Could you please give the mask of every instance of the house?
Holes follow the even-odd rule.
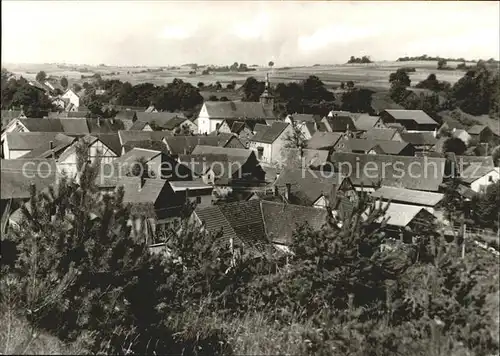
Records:
[[[317,115],[311,114],[300,114],[296,113],[291,115],[287,115],[284,121],[291,124],[292,122],[293,121],[297,123],[297,124],[302,123],[311,123],[315,124],[317,122],[321,121],[321,117]]]
[[[345,134],[334,132],[324,132],[316,131],[312,136],[307,142],[307,148],[311,149],[320,150],[325,150],[329,151],[333,149],[338,142]]]
[[[212,146],[197,145],[190,155],[179,155],[179,161],[186,166],[207,184],[229,186],[244,186],[264,181],[264,173],[261,168],[254,152],[243,148],[231,148]]]
[[[122,147],[122,154],[126,152],[128,147],[132,147],[139,146],[143,148],[157,147],[161,147],[161,151],[166,147],[164,141],[163,141],[165,137],[170,135],[169,133],[161,131],[149,131],[127,130],[119,130],[118,133],[119,140]]]
[[[31,158],[33,159],[21,159],[1,160],[0,165],[0,212],[2,217],[1,226],[1,233],[5,232],[11,214],[18,209],[31,198],[30,186],[34,186],[36,192],[40,192],[49,186],[56,184],[58,178],[55,160],[51,159]]]
[[[405,132],[407,131],[399,133],[402,142],[410,143],[414,147],[416,151],[429,151],[438,143],[438,139],[435,137],[434,132]]]
[[[56,132],[11,132],[6,134],[5,140],[2,143],[2,150],[3,158],[7,160],[21,158],[36,149],[39,155],[34,154],[30,157],[40,157],[46,151],[57,147],[64,144],[70,144],[73,139],[63,134]]]
[[[400,130],[399,130],[395,128],[374,128],[367,130],[362,136],[362,138],[376,140],[391,141],[389,140],[402,141],[401,135],[400,134]]]
[[[434,131],[438,129],[438,123],[423,111],[421,110],[406,110],[388,109],[383,111],[379,114],[384,124],[393,123],[398,123],[404,126],[407,131]]]
[[[342,132],[351,131],[355,130],[354,120],[352,116],[346,115],[340,115],[335,113],[330,116],[324,117],[321,121],[326,127],[329,132]]]
[[[188,200],[191,202],[198,204],[195,206],[200,207],[212,206],[213,200],[213,186],[206,184],[201,180],[196,180],[192,181],[169,181],[168,183],[175,195],[174,200],[177,201],[182,201],[183,203]]]
[[[261,96],[259,102],[243,102],[239,101],[215,102],[205,101],[197,118],[198,133],[203,134],[207,134],[217,130],[220,125],[226,119],[241,119],[239,120],[254,119],[275,120],[276,118],[273,111],[274,109],[274,99],[270,92],[270,85],[267,77],[265,90]]]
[[[70,103],[69,98],[63,98],[59,96],[57,97],[56,97],[51,100],[52,104],[60,110],[65,110],[65,109]]]
[[[250,138],[249,145],[250,149],[256,152],[258,160],[260,161],[271,164],[279,161],[281,157],[281,150],[286,147],[290,137],[293,135],[293,129],[291,125],[284,122],[275,122],[271,126],[267,126],[263,129],[259,131],[253,136]]]
[[[307,223],[313,230],[320,230],[325,224],[329,215],[326,210],[290,204],[286,204],[261,200],[251,200],[211,206],[194,210],[193,221],[205,230],[214,234],[220,233],[220,238],[216,244],[220,246],[244,246],[253,250],[261,251],[272,246],[276,248],[285,248],[291,244],[294,232],[298,227]]]
[[[338,173],[319,171],[313,171],[306,169],[298,168],[285,168],[279,175],[273,185],[275,195],[281,195],[287,203],[309,206],[320,208],[333,207],[337,206],[337,200],[341,197],[345,197],[353,201],[357,201],[357,194],[355,188],[348,177]]]
[[[397,156],[374,154],[362,154],[339,152],[333,152],[330,157],[330,160],[334,166],[336,172],[340,172],[346,174],[351,180],[353,184],[358,190],[369,191],[374,190],[379,184],[388,186],[401,187],[409,189],[438,192],[445,177],[446,160],[444,158],[424,157]]]
[[[358,116],[354,122],[354,129],[358,131],[367,131],[374,128],[384,128],[386,127],[383,122],[381,118],[378,116],[371,116],[368,114],[362,114]]]
[[[113,164],[122,176],[130,175],[134,175],[134,169],[140,168],[136,164],[141,161],[144,161],[147,170],[146,175],[151,178],[174,180],[192,180],[192,173],[187,167],[182,165],[165,152],[154,150],[139,148],[134,148],[114,160]]]
[[[190,133],[191,135],[199,131],[196,124],[190,120],[186,118],[182,117],[175,117],[164,124],[162,128],[164,130],[170,132],[174,134],[181,134],[185,135]]]
[[[73,119],[69,120],[59,119],[50,119],[30,118],[24,119],[18,118],[13,120],[7,125],[2,133],[1,139],[3,143],[6,133],[15,132],[56,132],[79,135],[84,135],[89,133],[89,128],[85,119]]]
[[[41,144],[37,147],[22,156],[23,159],[32,158],[49,158],[56,159],[56,163],[60,155],[70,146],[78,140],[76,136],[68,136],[64,134],[60,133],[55,133],[55,135],[50,141],[40,142]]]
[[[385,201],[423,207],[433,214],[441,201],[443,200],[444,194],[440,193],[414,190],[397,187],[382,186],[371,194],[372,197]]]
[[[336,145],[334,146],[334,150],[340,152],[347,152],[369,154],[382,154],[384,153],[377,143],[373,140],[359,139],[347,137],[343,137],[342,139],[338,141]]]
[[[377,201],[375,205],[377,209],[382,209],[386,208],[385,214],[376,221],[380,223],[385,220],[387,228],[388,236],[386,237],[399,239],[404,242],[412,243],[415,233],[422,229],[422,228],[431,224],[436,220],[436,216],[435,216],[422,206],[418,206],[398,203],[388,203],[381,201]],[[364,216],[368,216],[366,212]]]
[[[494,132],[489,126],[485,125],[474,125],[467,130],[467,132],[471,137],[471,139],[478,143],[488,143],[494,138],[499,136],[499,134]]]
[[[312,169],[327,169],[329,152],[325,150],[321,150],[292,148],[283,148],[281,152],[282,154],[282,162],[285,167],[291,166],[295,166],[304,168],[308,167]]]
[[[208,136],[165,136],[163,140],[169,153],[174,157],[175,157],[181,154],[191,154],[197,145],[210,146],[214,146],[230,148],[246,148],[237,137],[231,134],[222,133],[218,135]]]
[[[471,164],[487,167],[495,167],[494,161],[492,156],[464,156],[456,155],[455,158],[460,171],[462,171],[469,167]]]
[[[496,167],[491,167],[483,166],[476,164],[471,164],[465,169],[461,172],[460,176],[461,180],[475,192],[477,193],[481,193],[485,191],[487,186],[498,181],[500,178],[500,168]]]
[[[26,117],[23,110],[1,110],[1,121],[2,133],[5,127],[14,119],[21,118],[26,118]]]
[[[267,126],[266,120],[262,119],[254,119],[256,120],[248,119],[244,120],[230,119],[225,119],[219,127],[218,132],[219,133],[235,134],[247,148],[249,144],[249,139],[256,133],[255,128],[258,124],[263,126]]]
[[[149,124],[149,123],[137,120],[138,121],[133,122],[132,126],[129,129],[129,130],[134,131],[153,131],[153,130]]]
[[[225,102],[212,102],[208,101],[203,104],[197,119],[198,123],[198,133],[202,134],[209,133],[218,129],[219,125],[226,119],[235,119],[242,120],[249,119],[256,120],[254,119],[274,120],[276,119],[271,107],[267,107],[260,102],[235,102],[231,101]]]
[[[57,168],[60,173],[65,172],[68,176],[72,177],[76,176],[78,172],[77,163],[78,162],[77,147],[82,143],[86,144],[88,161],[93,164],[97,159],[103,164],[112,164],[121,154],[121,147],[117,133],[112,133],[110,134],[94,134],[85,136],[81,138],[81,141],[75,141],[63,150],[56,156],[57,160]]]
[[[196,132],[197,127],[194,123],[185,117],[183,113],[167,112],[136,112],[136,116],[138,121],[145,122],[149,124],[152,128],[157,129],[172,131],[173,132],[177,127],[181,127],[183,125],[187,125],[191,128],[192,132]]]
[[[67,99],[69,100],[69,104],[67,105],[71,104],[73,108],[75,108],[77,109],[73,111],[77,111],[79,106],[80,106],[80,98],[79,94],[75,93],[74,89],[68,88],[61,97],[63,99]],[[68,110],[66,111],[70,111],[72,110]]]

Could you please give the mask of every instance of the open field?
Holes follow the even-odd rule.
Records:
[[[192,70],[188,67],[164,68],[93,66],[86,66],[47,64],[27,64],[13,65],[5,64],[6,68],[16,74],[30,79],[34,79],[38,71],[43,70],[50,76],[60,77],[66,76],[72,83],[76,82],[81,83],[89,79],[81,79],[81,75],[90,76],[98,72],[104,79],[117,79],[135,84],[149,82],[157,85],[161,85],[171,82],[175,77],[195,85],[200,81],[207,85],[219,81],[224,85],[234,80],[238,84],[243,83],[249,75],[263,80],[268,71],[272,82],[287,82],[303,80],[311,75],[317,75],[326,85],[337,86],[343,81],[354,81],[357,86],[378,89],[386,89],[390,86],[388,80],[390,73],[401,67],[416,67],[416,72],[410,74],[413,83],[423,80],[431,73],[435,73],[439,80],[449,81],[452,85],[465,74],[460,70],[437,70],[437,62],[432,61],[389,62],[387,61],[368,64],[318,65],[313,66],[276,68],[271,69],[264,67],[257,67],[255,71],[247,72],[220,72],[202,76],[200,68],[197,74],[188,74]],[[449,62],[450,67],[456,67],[457,63]]]

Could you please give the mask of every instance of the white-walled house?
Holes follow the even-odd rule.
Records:
[[[288,138],[293,135],[293,130],[292,125],[284,122],[276,122],[270,126],[258,125],[262,126],[253,137],[249,138],[249,148],[255,151],[258,160],[269,164],[276,163],[283,159],[282,150],[288,142]]]
[[[82,138],[88,145],[88,156],[91,163],[93,163],[99,158],[103,164],[110,164],[120,155],[121,147],[119,143],[119,137],[115,134],[100,134],[96,135],[89,135]],[[56,164],[59,172],[62,173],[63,171],[69,176],[75,176],[77,172],[77,159],[76,146],[78,142],[75,143],[62,152],[58,158]]]
[[[74,104],[72,105],[77,108],[80,106],[80,99],[79,95],[75,93],[72,89],[69,89],[60,97],[64,99],[65,98],[69,99],[70,104]]]
[[[461,177],[462,181],[469,185],[472,190],[477,193],[481,193],[485,191],[488,185],[492,184],[500,180],[500,167],[487,167],[476,164],[473,164],[468,167],[461,173]]]
[[[241,120],[252,119],[276,120],[276,117],[273,112],[274,108],[274,97],[270,92],[271,90],[268,77],[266,80],[266,86],[264,91],[260,97],[260,102],[254,102],[228,101],[223,102],[219,101],[216,102],[206,101],[203,105],[197,118],[198,133],[203,134],[207,134],[217,130],[225,119],[237,119]]]

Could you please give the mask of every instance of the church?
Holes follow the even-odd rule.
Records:
[[[218,101],[212,102],[207,100],[203,105],[197,118],[198,134],[208,134],[218,129],[224,120],[229,119],[237,119],[240,121],[253,119],[276,120],[274,113],[274,98],[271,92],[269,77],[266,75],[266,84],[264,92],[261,94],[259,102],[226,101],[224,102]]]

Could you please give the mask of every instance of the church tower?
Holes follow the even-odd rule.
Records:
[[[261,94],[260,98],[260,102],[263,106],[266,111],[271,112],[274,110],[274,97],[271,93],[271,90],[268,72],[266,75],[265,91]]]

